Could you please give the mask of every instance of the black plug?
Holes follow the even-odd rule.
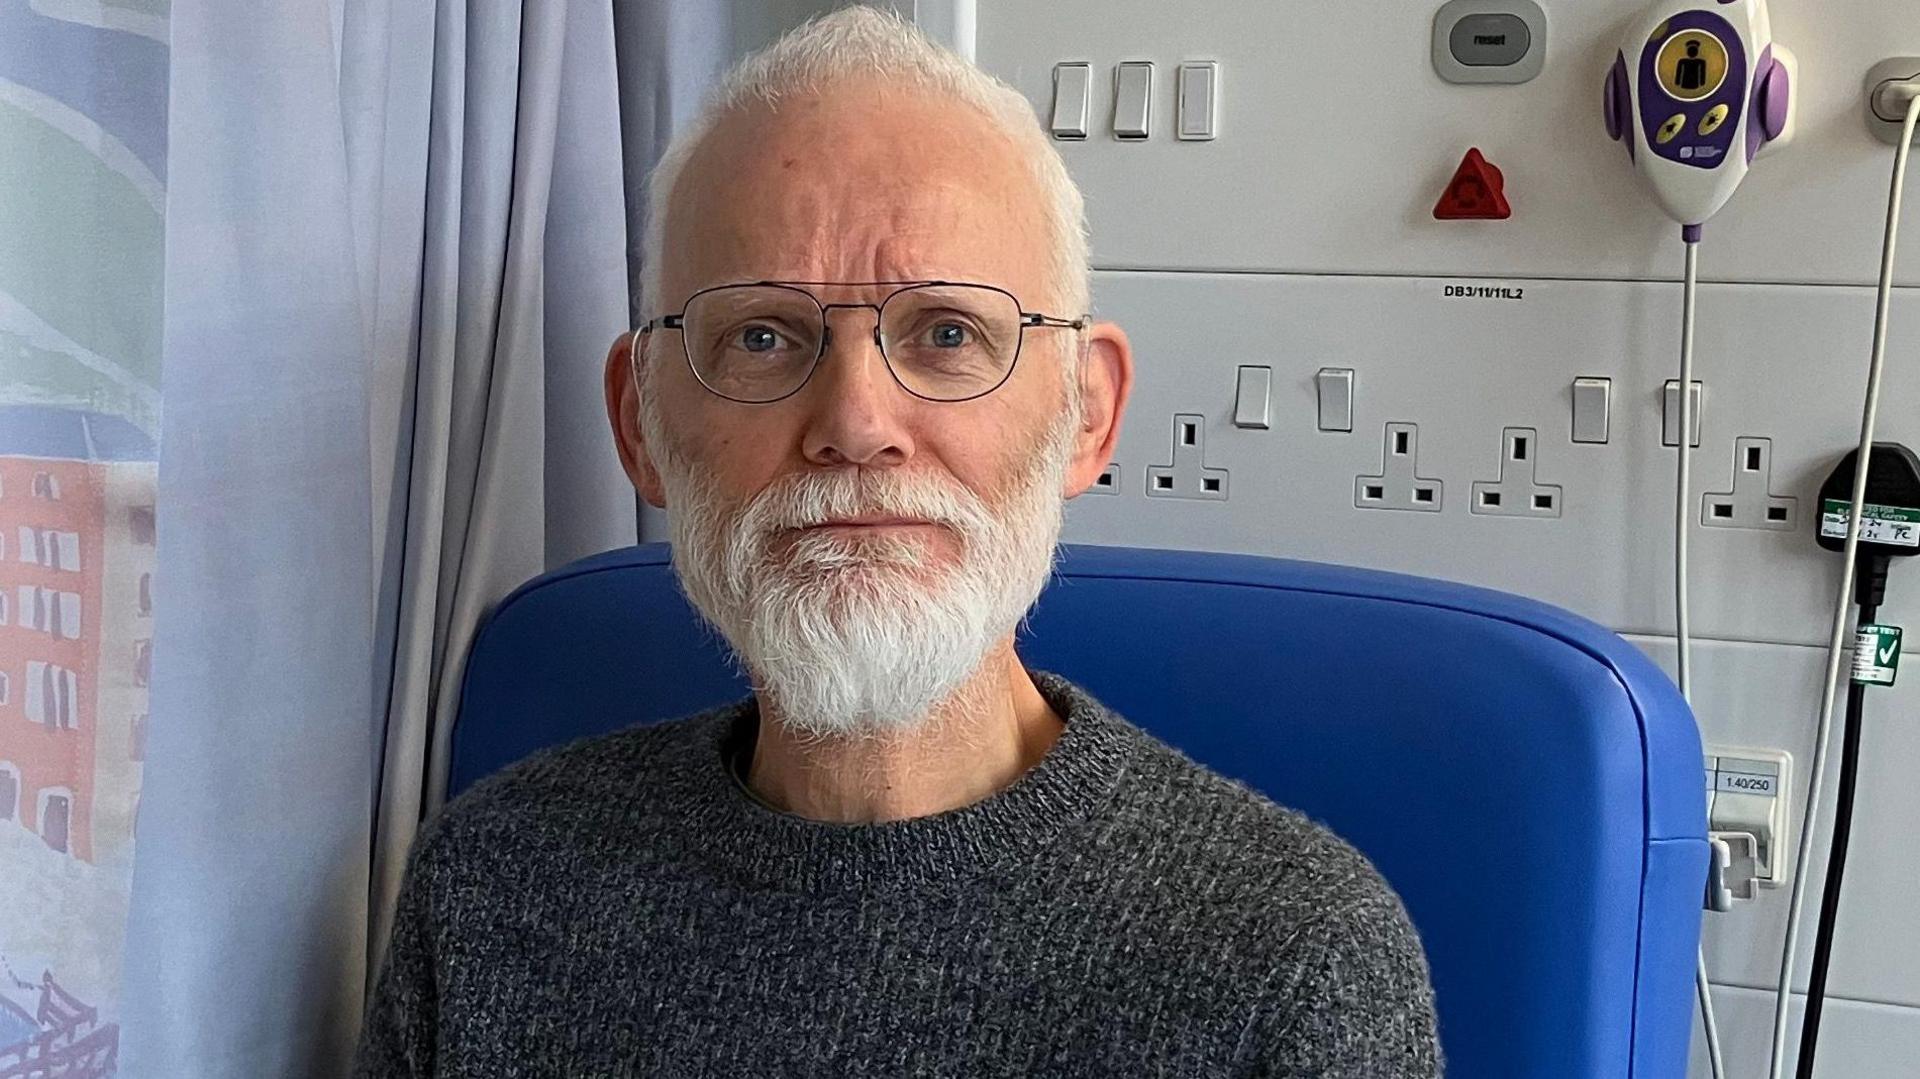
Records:
[[[1880,442],[1873,444],[1868,471],[1860,541],[1858,547],[1861,571],[1856,578],[1856,603],[1875,609],[1883,600],[1889,559],[1920,554],[1920,459],[1913,450],[1900,443]],[[1822,484],[1817,542],[1824,548],[1838,552],[1844,551],[1858,457],[1858,449],[1849,451]]]
[[[1883,634],[1863,632],[1876,619],[1892,558],[1920,554],[1920,461],[1912,450],[1898,443],[1875,443],[1871,448],[1864,491],[1853,599],[1858,606],[1855,647],[1877,650]],[[1839,778],[1823,893],[1818,908],[1816,936],[1805,1002],[1796,1077],[1811,1078],[1834,943],[1837,910],[1843,882],[1855,803],[1868,678],[1862,677],[1861,659],[1884,665],[1888,657],[1855,653],[1855,676],[1848,688]],[[1822,485],[1817,541],[1823,548],[1844,552],[1858,460],[1858,449],[1849,452]]]

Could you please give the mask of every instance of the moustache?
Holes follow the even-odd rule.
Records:
[[[992,514],[983,500],[958,482],[932,473],[909,475],[845,469],[795,474],[778,481],[757,495],[746,509],[741,523],[751,534],[766,535],[791,532],[837,522],[883,519],[921,522],[941,526],[965,536],[992,524]]]

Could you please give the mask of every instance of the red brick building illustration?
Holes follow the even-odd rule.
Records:
[[[91,863],[129,858],[146,722],[146,687],[151,665],[154,455],[151,439],[123,419],[94,412],[30,406],[0,406],[0,825],[28,828],[53,849]]]

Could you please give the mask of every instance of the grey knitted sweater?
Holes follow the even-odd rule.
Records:
[[[415,845],[357,1061],[356,1076],[830,1076],[834,1077],[1271,1076],[1423,1079],[1439,1074],[1433,1001],[1421,946],[1397,898],[1361,855],[1319,826],[1190,761],[1058,677],[1033,675],[1066,727],[1046,756],[1010,786],[976,804],[927,817],[862,826],[819,822],[772,810],[750,796],[727,762],[751,740],[759,718],[751,701],[679,721],[631,729],[546,751],[476,785],[428,823]]]

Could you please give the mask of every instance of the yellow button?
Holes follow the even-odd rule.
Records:
[[[1683,113],[1672,115],[1660,128],[1656,135],[1656,142],[1663,145],[1675,138],[1686,125],[1688,117]]]
[[[1667,39],[1660,49],[1655,64],[1658,80],[1667,94],[1682,102],[1692,102],[1708,98],[1720,88],[1728,73],[1729,57],[1725,45],[1712,34],[1702,30],[1682,30]]]
[[[1723,124],[1727,117],[1729,110],[1729,106],[1723,103],[1712,108],[1703,117],[1698,127],[1698,133],[1703,136],[1712,134]]]

